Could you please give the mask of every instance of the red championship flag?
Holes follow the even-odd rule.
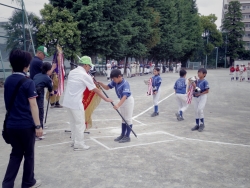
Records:
[[[86,87],[86,91],[85,89],[83,96],[83,100],[82,102],[84,106],[85,114],[85,119],[86,129],[90,129],[92,126],[92,120],[91,116],[93,112],[99,104],[101,100],[101,99],[95,92],[91,91],[89,91]]]

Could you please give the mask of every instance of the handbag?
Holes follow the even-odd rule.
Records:
[[[21,85],[27,80],[29,79],[25,77],[21,79],[18,83],[11,97],[10,102],[8,108],[5,109],[7,109],[4,122],[3,125],[2,136],[6,143],[9,144],[10,144],[10,138],[7,132],[6,126],[6,122],[9,115],[9,113],[14,103],[16,97],[18,93],[18,91]]]

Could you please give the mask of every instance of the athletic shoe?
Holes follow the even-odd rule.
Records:
[[[130,137],[125,136],[118,142],[121,143],[130,142]]]
[[[185,119],[181,116],[179,119],[179,121],[183,121]]]
[[[43,135],[46,135],[47,134],[44,130],[43,133]]]
[[[78,151],[87,150],[91,147],[84,144],[80,145],[78,145],[74,144],[74,151]]]
[[[155,116],[159,115],[159,112],[155,112],[153,113],[152,113],[151,117],[155,117]]]
[[[46,138],[43,136],[40,137],[36,137],[35,140],[36,141],[40,141]]]
[[[113,140],[117,142],[121,140],[124,136],[125,135],[121,135],[115,139]]]
[[[191,129],[192,131],[199,130],[199,125],[194,125],[196,126]]]
[[[44,125],[44,129],[48,129],[48,126],[46,125]]]
[[[181,121],[181,115],[178,113],[174,114],[176,115],[178,121]]]
[[[205,126],[204,124],[200,124],[198,131],[201,132],[204,130]]]
[[[55,108],[55,105],[51,105],[50,108]]]
[[[29,188],[36,188],[40,186],[41,186],[42,182],[41,184],[41,180],[36,180],[36,183],[31,187]]]
[[[63,108],[63,105],[62,107],[59,103],[59,105],[55,105],[54,108]]]

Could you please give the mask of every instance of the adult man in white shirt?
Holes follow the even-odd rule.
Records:
[[[80,58],[79,65],[77,68],[71,71],[68,76],[68,81],[65,93],[63,102],[63,106],[68,108],[67,110],[70,117],[70,121],[71,133],[72,133],[71,138],[73,142],[72,145],[75,151],[89,149],[89,146],[85,145],[84,138],[84,130],[86,129],[84,107],[82,101],[84,92],[87,86],[90,91],[94,91],[98,95],[107,102],[112,102],[112,100],[104,96],[100,90],[96,88],[92,78],[88,73],[92,66],[91,58],[87,56],[82,56],[84,57]]]
[[[107,70],[106,72],[107,74],[107,79],[109,82],[110,78],[111,69],[111,65],[108,59],[106,66]]]

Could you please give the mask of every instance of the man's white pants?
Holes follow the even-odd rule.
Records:
[[[200,119],[204,118],[204,115],[203,110],[206,104],[207,98],[207,94],[203,94],[205,95],[202,95],[198,97],[193,97],[192,101],[194,105],[195,113],[195,117],[196,119]]]
[[[176,99],[178,106],[178,113],[180,111],[185,112],[186,111],[188,107],[187,100],[187,94],[176,94]]]
[[[158,94],[153,94],[153,102],[154,106],[157,106],[159,101],[161,91],[160,87],[157,93]]]
[[[120,107],[119,110],[121,114],[128,124],[129,125],[133,124],[132,123],[132,118],[134,106],[134,100],[133,96],[129,96],[131,97],[128,97]],[[126,123],[123,121],[122,119],[122,123]]]
[[[127,68],[127,77],[131,77],[131,73],[129,68]]]
[[[122,76],[124,73],[124,68],[122,68],[120,69]]]
[[[106,72],[107,74],[107,78],[111,78],[110,77],[111,70],[109,69],[108,68]]]
[[[85,121],[85,114],[84,110],[80,110],[70,109],[68,107],[68,111],[67,109],[70,119],[71,137],[72,141],[77,145],[83,145],[84,143],[84,132],[86,128]]]
[[[140,67],[140,73],[143,73],[143,67]]]

